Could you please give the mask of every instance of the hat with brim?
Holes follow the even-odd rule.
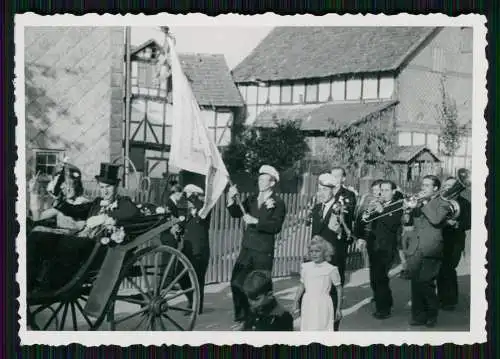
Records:
[[[112,185],[118,185],[120,181],[118,177],[118,173],[120,166],[109,163],[101,163],[100,172],[100,174],[95,176],[96,180],[101,183]]]
[[[192,195],[193,194],[199,195],[203,195],[204,192],[203,189],[193,184],[189,184],[184,187],[183,191],[188,197]]]
[[[319,184],[325,187],[333,187],[335,186],[334,182],[333,177],[330,173],[323,173],[325,174],[321,174],[318,179]]]
[[[272,176],[278,183],[280,178],[278,171],[273,167],[269,165],[264,165],[260,167],[259,171],[259,175],[266,174]]]

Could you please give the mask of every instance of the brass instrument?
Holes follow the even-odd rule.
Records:
[[[470,171],[464,168],[458,170],[456,183],[451,188],[438,191],[433,198],[439,197],[443,200],[449,203],[450,211],[448,219],[454,220],[458,218],[460,214],[460,208],[459,204],[455,199],[456,197],[471,185],[470,180]],[[402,204],[387,212],[381,214],[372,218],[368,218],[363,222],[368,223],[373,221],[403,210],[404,210],[406,202],[420,202],[428,197],[421,192],[417,194],[394,202],[383,205],[384,209],[391,207],[399,203]],[[371,212],[365,211],[364,216],[366,219],[366,213],[371,214],[375,213],[374,208]]]

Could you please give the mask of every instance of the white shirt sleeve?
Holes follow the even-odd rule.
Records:
[[[340,286],[341,284],[341,280],[339,272],[337,267],[335,266],[334,265],[330,273],[330,277],[332,282],[334,286]]]

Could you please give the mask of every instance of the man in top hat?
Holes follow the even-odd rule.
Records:
[[[76,220],[81,220],[86,221],[85,227],[75,236],[61,236],[53,245],[53,250],[51,254],[51,267],[57,274],[46,274],[50,278],[55,276],[57,280],[57,284],[51,283],[46,283],[50,285],[62,285],[68,281],[86,260],[92,251],[95,243],[91,241],[84,240],[79,237],[86,237],[91,235],[92,228],[100,223],[104,224],[104,215],[112,218],[116,221],[129,219],[139,215],[140,212],[136,205],[127,197],[122,197],[117,195],[117,188],[120,181],[118,177],[119,166],[107,163],[102,163],[100,174],[94,177],[99,183],[101,195],[91,202],[77,204],[73,204],[63,199],[59,200],[54,207],[59,212]]]
[[[279,180],[279,173],[273,166],[264,165],[259,169],[258,185],[259,193],[246,198],[241,205],[234,199],[239,195],[236,186],[231,186],[228,193],[228,200],[227,204],[230,215],[235,218],[243,218],[245,225],[241,249],[232,272],[231,285],[236,322],[244,322],[250,312],[249,303],[243,289],[244,282],[248,274],[254,270],[272,271],[274,258],[275,237],[281,230],[286,214],[285,203],[275,194],[275,188]]]
[[[204,204],[204,193],[203,189],[193,184],[189,184],[184,187],[183,192],[187,201],[187,216],[184,225],[183,247],[182,251],[192,263],[196,273],[200,289],[200,301],[199,314],[203,313],[205,279],[210,257],[209,232],[211,212],[204,218],[199,217],[199,212]],[[181,288],[185,290],[190,288],[189,276],[186,274],[180,281]],[[190,306],[191,308],[193,292],[186,293]],[[186,315],[191,314],[186,312]]]

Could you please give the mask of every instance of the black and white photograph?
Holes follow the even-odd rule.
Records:
[[[488,172],[486,164],[486,19],[475,14],[454,18],[443,15],[284,17],[271,14],[255,16],[226,15],[213,18],[204,15],[50,16],[24,14],[15,16],[17,145],[16,182],[19,188],[17,215],[21,230],[17,240],[21,343],[60,345],[77,342],[86,345],[117,344],[307,344],[313,342],[334,345],[478,343],[486,340],[486,206],[485,183]]]

